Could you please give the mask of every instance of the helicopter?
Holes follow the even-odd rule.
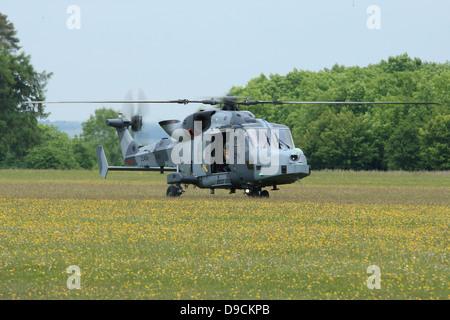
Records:
[[[110,166],[102,146],[98,146],[96,151],[100,174],[105,180],[109,171],[158,171],[162,174],[168,172],[166,197],[177,197],[185,193],[184,187],[191,185],[203,189],[210,189],[210,193],[214,194],[216,189],[226,189],[233,193],[241,189],[249,197],[269,198],[269,192],[266,188],[270,186],[272,191],[279,190],[277,186],[299,182],[311,174],[311,168],[303,151],[295,146],[288,126],[268,122],[265,117],[261,119],[257,118],[249,111],[239,109],[240,106],[252,106],[262,104],[271,104],[275,106],[287,104],[359,105],[364,104],[439,104],[435,102],[354,102],[255,100],[238,101],[238,97],[229,95],[219,99],[197,100],[180,99],[174,100],[98,101],[60,101],[56,102],[32,101],[26,103],[123,103],[152,104],[180,104],[185,105],[193,103],[220,107],[206,110],[202,109],[187,116],[183,121],[172,119],[159,121],[159,125],[169,136],[151,144],[144,145],[134,139],[130,131],[137,133],[143,128],[142,114],[133,112],[128,120],[121,111],[116,119],[106,119],[106,125],[116,129],[124,161],[127,166]]]
[[[184,193],[183,185],[193,185],[200,188],[209,188],[212,195],[216,189],[229,189],[231,194],[242,188],[249,197],[269,197],[269,192],[262,189],[269,186],[274,190],[278,190],[277,186],[295,182],[310,175],[310,167],[301,149],[295,147],[289,128],[285,125],[270,123],[264,119],[257,119],[250,111],[240,111],[238,106],[242,104],[255,104],[255,101],[238,102],[236,97],[228,96],[221,101],[215,99],[195,101],[184,100],[166,101],[164,103],[177,103],[181,104],[198,103],[213,105],[222,104],[220,109],[201,110],[188,116],[183,120],[166,120],[158,123],[170,137],[146,146],[142,145],[133,139],[128,129],[137,132],[142,128],[142,116],[135,114],[128,120],[121,115],[116,119],[107,119],[106,124],[117,130],[124,160],[128,166],[109,166],[102,146],[97,147],[97,157],[101,176],[105,178],[109,170],[120,170],[167,171],[176,171],[167,175],[168,188],[166,195],[174,198]]]

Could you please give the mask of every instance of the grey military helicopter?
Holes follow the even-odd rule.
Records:
[[[169,137],[148,145],[143,145],[133,138],[130,131],[139,132],[142,127],[142,115],[134,112],[128,120],[121,112],[116,119],[108,119],[105,124],[116,129],[124,161],[127,166],[109,166],[103,147],[99,145],[96,151],[100,174],[105,180],[109,171],[158,171],[162,174],[168,171],[167,180],[169,186],[166,193],[167,197],[177,197],[185,192],[183,188],[189,185],[210,189],[211,194],[215,194],[215,189],[229,189],[231,194],[241,189],[249,197],[269,198],[269,191],[262,188],[272,187],[272,190],[279,190],[277,186],[299,182],[311,174],[311,168],[302,150],[295,147],[290,130],[287,126],[268,122],[264,118],[258,119],[251,112],[238,110],[240,106],[251,106],[261,104],[281,105],[286,104],[318,104],[331,105],[340,104],[344,105],[379,104],[439,104],[434,102],[340,102],[278,101],[250,100],[238,101],[238,97],[226,96],[218,100],[214,98],[207,100],[189,100],[185,99],[171,100],[101,101],[64,101],[54,102],[30,101],[29,104],[42,103],[126,103],[149,104],[181,104],[185,105],[193,103],[220,107],[212,109],[201,110],[188,116],[183,120],[161,120],[159,124]]]
[[[257,119],[250,111],[239,111],[238,105],[251,105],[264,102],[250,101],[238,102],[236,97],[228,96],[219,101],[215,99],[195,101],[184,100],[164,101],[164,103],[177,103],[181,104],[196,103],[211,105],[221,105],[220,109],[201,110],[190,115],[183,120],[166,120],[158,123],[170,137],[146,146],[141,145],[133,139],[128,129],[136,132],[140,130],[142,125],[142,116],[135,114],[129,120],[122,117],[107,120],[106,125],[116,128],[125,162],[128,166],[109,166],[102,146],[97,147],[97,155],[101,177],[106,178],[108,171],[120,170],[167,171],[177,171],[167,175],[167,196],[180,196],[184,191],[182,185],[193,185],[200,188],[209,188],[213,194],[215,189],[229,189],[232,194],[238,189],[243,189],[247,196],[269,197],[269,192],[262,189],[269,186],[274,190],[278,190],[277,186],[298,181],[310,174],[310,167],[301,149],[295,148],[289,128],[285,125],[270,123],[264,119]],[[258,153],[266,153],[264,157],[258,157]]]

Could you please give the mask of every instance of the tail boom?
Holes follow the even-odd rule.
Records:
[[[97,146],[97,157],[99,168],[100,174],[105,180],[107,175],[108,171],[158,171],[162,173],[165,171],[176,171],[176,168],[170,167],[138,167],[116,166],[109,166],[102,146]]]

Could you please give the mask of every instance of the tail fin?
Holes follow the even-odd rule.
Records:
[[[128,130],[128,126],[133,126],[141,120],[135,120],[135,119],[131,121],[123,118],[117,119],[107,119],[106,124],[112,127],[116,128],[118,135],[124,160],[128,156],[129,156],[137,152],[139,148],[143,146],[135,141]],[[137,131],[140,128],[136,128]]]

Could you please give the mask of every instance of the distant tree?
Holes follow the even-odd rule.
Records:
[[[95,160],[92,156],[92,152],[91,151],[88,143],[76,135],[72,140],[72,146],[74,157],[79,166],[84,169],[92,169],[95,165],[96,161]]]
[[[419,132],[420,134],[421,154],[423,161],[423,165],[426,169],[439,170],[450,170],[450,114],[446,114],[442,115],[439,115],[430,120]]]
[[[55,127],[41,124],[38,124],[38,133],[42,139],[40,144],[32,148],[25,157],[24,160],[26,167],[33,169],[76,169],[80,167],[75,159],[71,139],[67,134],[60,131]]]
[[[449,114],[450,100],[450,62],[447,62],[448,70],[443,71],[439,75],[434,77],[430,80],[432,83],[436,100],[446,106],[447,109],[445,110],[446,114]]]
[[[112,109],[103,108],[95,110],[95,115],[91,115],[87,121],[82,124],[83,131],[80,137],[87,144],[91,158],[97,163],[96,153],[96,149],[99,144],[103,146],[109,163],[113,165],[123,165],[123,157],[116,130],[111,127],[106,125],[106,120],[117,118],[118,112]]]
[[[6,15],[0,14],[0,163],[11,163],[11,158],[15,158],[19,163],[30,149],[40,143],[40,137],[36,134],[37,130],[37,118],[45,118],[44,106],[40,105],[35,107],[27,105],[21,106],[21,102],[31,100],[45,100],[44,93],[47,82],[51,75],[45,72],[39,73],[35,71],[30,61],[30,57],[22,53],[18,53],[19,44],[13,24],[8,21]],[[5,161],[7,157],[9,161]]]
[[[356,116],[349,111],[344,111],[336,114],[328,110],[317,120],[311,124],[300,142],[300,146],[303,150],[308,159],[309,164],[314,168],[319,169],[329,168],[336,169],[353,169],[358,170],[365,169],[369,169],[372,161],[371,157],[373,153],[370,147],[366,127],[361,116]]]
[[[422,63],[421,59],[417,58],[413,59],[410,58],[406,52],[404,54],[394,57],[393,56],[389,57],[387,62],[383,60],[380,64],[383,69],[387,72],[390,73],[408,71],[413,71],[417,70],[421,67]]]
[[[20,49],[19,43],[19,39],[16,36],[16,31],[14,27],[13,23],[9,22],[6,15],[0,13],[0,46],[5,49],[9,51],[16,50]]]
[[[405,170],[412,171],[420,169],[420,161],[419,130],[414,124],[415,123],[403,120],[395,129],[390,137],[385,144],[385,154],[387,162],[387,168],[390,170]]]

